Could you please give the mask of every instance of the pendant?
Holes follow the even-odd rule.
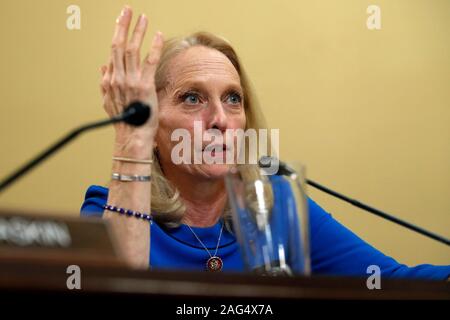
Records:
[[[213,256],[207,260],[206,267],[207,265],[207,270],[211,272],[219,272],[221,271],[223,266],[223,262],[221,258],[216,256]]]

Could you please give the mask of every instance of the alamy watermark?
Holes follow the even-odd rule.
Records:
[[[381,270],[379,266],[377,265],[371,265],[367,267],[366,273],[371,275],[367,279],[366,283],[367,287],[370,291],[375,289],[380,290],[381,288]]]
[[[79,6],[77,5],[69,5],[66,10],[66,13],[70,15],[66,18],[66,28],[69,30],[80,30],[81,28],[81,10]]]
[[[369,5],[366,10],[367,14],[369,14],[369,15],[366,21],[366,25],[369,30],[380,30],[381,28],[381,10],[379,6],[375,5]]]
[[[77,265],[71,265],[67,267],[66,272],[69,275],[66,281],[66,283],[67,289],[72,290],[76,289],[79,290],[81,289],[81,268]]]
[[[184,128],[179,128],[174,130],[171,135],[171,141],[178,142],[172,149],[171,154],[171,159],[173,163],[178,165],[183,164],[258,164],[259,156],[268,156],[275,157],[279,156],[279,129],[260,129],[226,129],[224,133],[218,129],[213,129],[203,130],[203,125],[202,121],[194,121],[193,138],[190,131]],[[277,174],[279,162],[273,161],[270,166],[266,167],[263,173],[267,175]],[[270,148],[269,145],[269,133],[270,135]]]

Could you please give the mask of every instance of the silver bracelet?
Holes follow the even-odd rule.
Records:
[[[148,164],[152,164],[153,162],[153,160],[151,159],[145,159],[143,160],[130,158],[122,157],[112,157],[113,160],[127,162],[135,163]]]
[[[146,182],[151,181],[151,177],[150,175],[146,176],[138,175],[125,175],[117,173],[112,173],[112,180],[115,180],[127,182],[137,181],[142,182]]]

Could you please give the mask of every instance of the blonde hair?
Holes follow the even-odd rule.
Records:
[[[161,58],[155,74],[155,83],[157,91],[164,89],[168,83],[168,72],[170,63],[173,58],[183,51],[194,46],[202,46],[216,50],[224,54],[231,62],[239,74],[244,97],[244,107],[246,118],[246,129],[262,129],[266,128],[265,121],[260,111],[257,101],[252,92],[249,81],[245,72],[235,51],[228,41],[224,39],[207,32],[198,32],[184,38],[175,38],[165,41],[163,46]],[[154,161],[152,167],[151,206],[151,210],[154,220],[167,226],[172,227],[179,225],[184,215],[186,209],[179,192],[168,179],[164,176],[159,160],[157,148],[154,151]],[[258,165],[240,165],[239,171],[244,181],[252,181],[256,179],[264,180],[267,178],[260,174]],[[272,191],[269,184],[266,184],[269,188],[266,193],[268,195],[270,207],[272,203]],[[230,218],[230,209],[228,203],[224,213],[224,218]]]

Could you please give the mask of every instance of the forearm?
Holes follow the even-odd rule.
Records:
[[[150,247],[150,226],[148,221],[127,216],[105,210],[103,217],[109,220],[115,235],[118,240],[118,244],[120,253],[125,260],[131,267],[136,268],[144,269],[148,268]],[[151,182],[143,182],[139,181],[127,182],[112,180],[109,186],[109,193],[107,203],[113,205],[123,208],[144,213],[150,213],[151,203]],[[137,143],[132,147],[123,148],[116,144],[113,156],[137,159],[151,159],[152,151],[152,142],[147,145]],[[112,172],[128,175],[151,175],[151,165],[147,164],[113,161]]]
[[[147,26],[147,19],[145,15],[140,15],[129,41],[128,38],[129,29],[132,18],[132,9],[126,5],[117,19],[111,47],[111,53],[108,64],[101,67],[102,78],[100,85],[103,98],[103,107],[110,117],[114,117],[120,114],[131,102],[140,101],[151,104],[152,108],[152,114],[145,124],[136,127],[123,123],[114,124],[116,134],[114,156],[144,160],[151,159],[155,134],[159,123],[158,108],[158,102],[154,79],[156,68],[159,62],[163,45],[163,39],[161,33],[157,33],[153,38],[150,52],[141,64],[139,56],[140,49]],[[150,229],[149,222],[143,219],[118,214],[114,212],[105,211],[103,217],[109,220],[118,239],[119,250],[131,266],[137,268],[147,268],[149,261],[150,239]],[[135,211],[150,213],[151,203],[151,181],[140,182],[125,182],[113,180],[109,187],[108,204]],[[113,172],[125,175],[151,175],[151,164],[113,161]]]

